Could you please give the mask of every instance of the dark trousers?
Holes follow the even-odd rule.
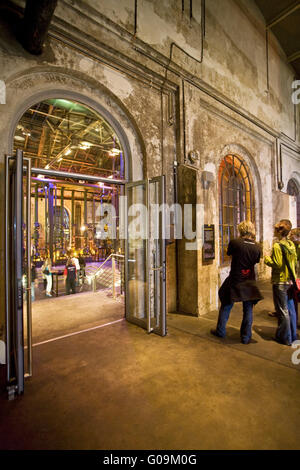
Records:
[[[71,290],[74,295],[76,292],[76,280],[74,279],[66,279],[66,294],[69,295]]]
[[[241,342],[247,342],[251,339],[252,333],[253,311],[253,301],[243,301],[243,318],[240,329]],[[218,321],[217,326],[217,332],[220,337],[225,337],[226,333],[226,325],[232,308],[234,304],[233,303],[225,305],[221,305],[219,313]]]

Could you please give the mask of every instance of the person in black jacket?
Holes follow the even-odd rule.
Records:
[[[240,238],[231,240],[228,246],[227,255],[232,256],[230,275],[227,277],[219,290],[219,296],[221,303],[217,325],[216,329],[211,330],[212,334],[222,338],[226,336],[226,325],[232,308],[235,302],[243,302],[243,318],[240,329],[241,342],[244,344],[249,344],[252,336],[253,305],[263,298],[256,284],[254,265],[259,262],[261,255],[261,251],[260,247],[255,241],[255,229],[253,224],[248,221],[243,221],[238,227]]]
[[[66,264],[65,271],[64,269],[64,274],[66,289],[66,294],[69,295],[71,290],[74,295],[76,292],[76,267],[72,259],[69,258]]]

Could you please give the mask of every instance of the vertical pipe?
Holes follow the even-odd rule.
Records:
[[[34,236],[35,252],[37,255],[38,251],[38,242],[39,238],[38,223],[38,183],[36,183],[35,188],[35,208],[34,229]]]
[[[121,152],[120,155],[120,178],[123,179],[125,175],[124,168],[124,159],[123,152]]]
[[[48,196],[48,189],[46,185],[44,187],[44,192],[45,198],[44,196],[45,210],[45,221],[44,226],[45,224],[45,231],[44,229],[45,235],[45,255],[47,255],[48,247],[48,233],[47,218],[47,214]]]
[[[183,127],[183,145],[184,161],[184,165],[186,162],[186,119],[185,100],[185,94],[184,79],[182,79],[182,109]]]
[[[49,249],[51,262],[53,263],[53,186],[52,188],[49,184],[48,197],[48,207],[49,227]]]
[[[64,187],[62,187],[61,190],[61,204],[60,219],[60,223],[61,231],[60,235],[61,243],[61,250],[63,253],[64,249]]]
[[[84,224],[85,228],[84,235],[84,239],[85,243],[84,244],[86,249],[87,245],[87,190],[85,190],[84,193]]]
[[[137,2],[137,0],[135,0],[134,13],[134,36],[136,36],[137,32],[137,5],[138,7]]]
[[[57,251],[57,187],[55,184],[54,199],[54,244],[55,262],[57,259],[56,255]]]
[[[84,193],[84,223],[86,226],[87,222],[87,190],[85,190]]]
[[[267,27],[266,30],[266,70],[267,88],[268,93],[270,88],[269,83],[269,31]]]
[[[92,202],[92,219],[93,241],[93,250],[95,250],[95,219],[95,197],[93,193]]]
[[[71,225],[70,240],[72,248],[74,244],[75,247],[75,238],[74,221],[74,215],[75,203],[74,194],[74,190],[72,190],[72,195],[71,212]]]
[[[116,256],[112,255],[112,286],[112,294],[114,301],[116,297],[115,282],[115,277],[116,273],[115,264],[115,257]]]

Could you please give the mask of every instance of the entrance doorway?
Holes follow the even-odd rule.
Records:
[[[43,102],[27,111],[18,125],[15,140],[15,156],[7,156],[6,167],[6,330],[7,382],[10,397],[23,393],[25,384],[24,377],[33,375],[34,359],[32,352],[35,342],[53,340],[55,335],[68,334],[92,324],[92,329],[103,318],[109,321],[119,321],[123,318],[151,332],[164,336],[166,332],[164,213],[160,212],[158,223],[153,224],[153,216],[158,212],[151,210],[152,205],[162,205],[165,199],[164,176],[137,182],[129,182],[125,180],[126,171],[121,144],[114,132],[108,125],[102,128],[103,120],[90,114],[83,116],[83,108],[79,103],[67,104],[68,112],[54,111],[58,100],[54,100],[56,104]],[[68,283],[68,271],[66,267],[69,263],[77,265],[74,291]],[[115,315],[108,316],[108,301],[118,303]],[[136,218],[143,227],[143,233],[134,233]],[[146,210],[138,214],[130,209],[135,205],[144,206]],[[28,113],[38,117],[29,128]],[[64,325],[61,330],[51,312],[56,312],[57,317]],[[53,330],[46,332],[43,324],[47,319]],[[59,125],[53,128],[53,116],[59,120]],[[79,310],[86,313],[85,318],[79,315]],[[38,123],[38,119],[42,116],[42,126]],[[87,305],[93,305],[94,309],[86,309]],[[40,337],[33,337],[39,330]],[[46,133],[45,125],[51,129]],[[97,134],[101,134],[101,139],[97,140]],[[21,142],[22,148],[17,147]]]

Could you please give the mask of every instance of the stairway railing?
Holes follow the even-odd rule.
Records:
[[[124,259],[124,255],[113,253],[108,256],[108,257],[97,269],[94,273],[86,276],[86,281],[91,285],[94,292],[98,291],[97,290],[97,280],[101,279],[101,276],[108,270],[104,268],[110,259],[112,263],[111,270],[111,280],[110,282],[112,291],[112,295],[113,299],[116,299],[116,288],[119,281],[121,295],[124,289],[124,285],[123,278],[124,272],[121,268],[121,273],[117,271],[116,266],[116,258],[120,259],[120,260]]]

